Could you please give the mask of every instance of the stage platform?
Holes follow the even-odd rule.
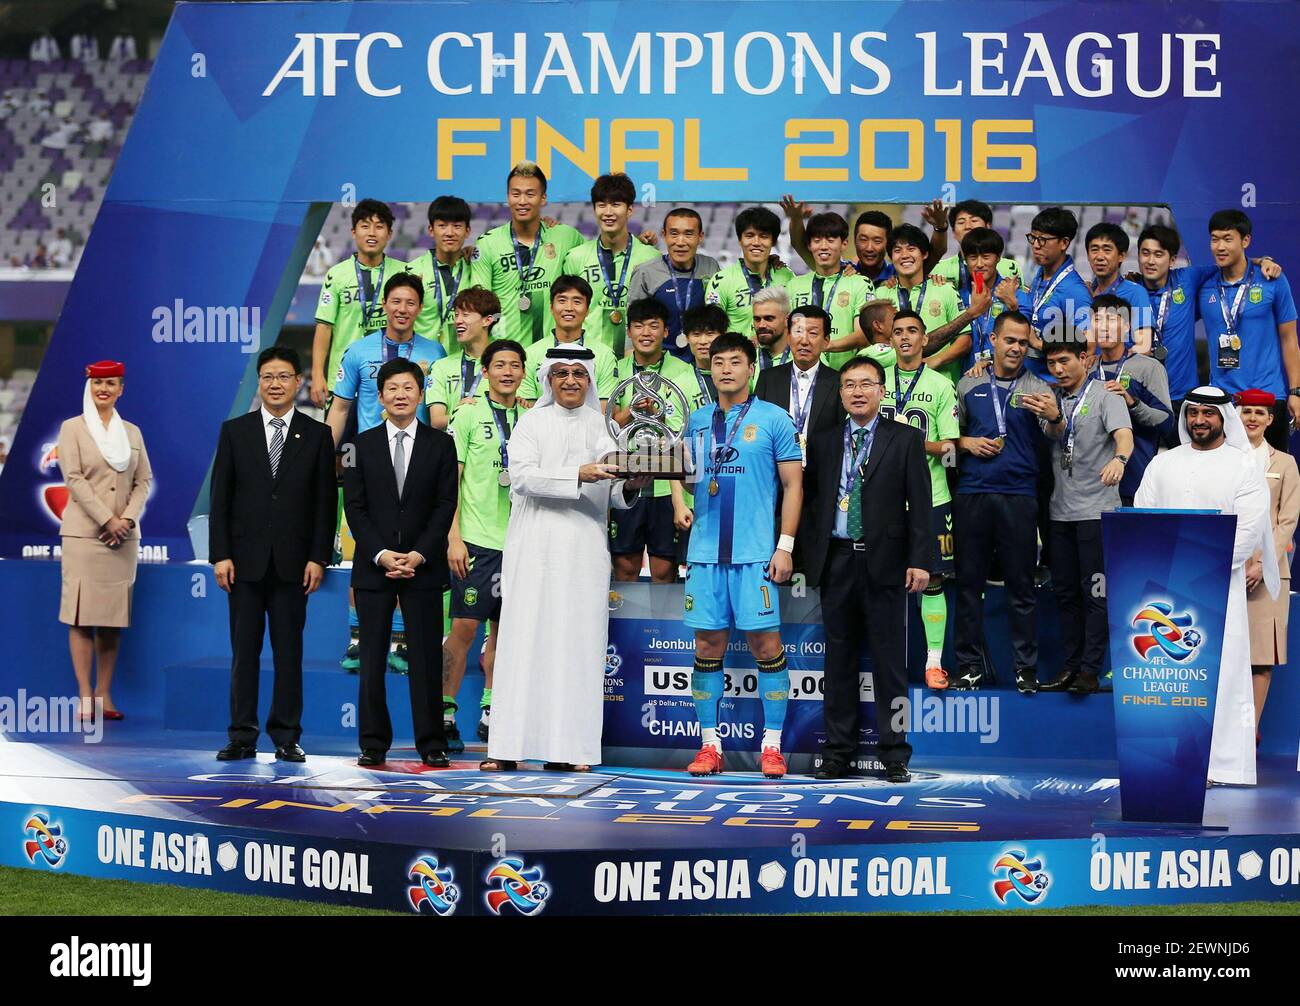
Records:
[[[275,762],[268,753],[246,763],[217,763],[221,734],[178,734],[141,721],[112,726],[97,745],[67,735],[58,743],[0,742],[0,864],[438,915],[775,913],[973,909],[1031,910],[1085,904],[1155,904],[1300,899],[1300,778],[1291,759],[1265,758],[1256,788],[1215,788],[1208,793],[1206,820],[1226,830],[1121,827],[1114,765],[1100,762],[914,760],[914,781],[896,786],[876,777],[826,782],[796,775],[775,783],[748,772],[696,780],[682,772],[604,766],[592,774],[479,773],[476,753],[447,770],[432,770],[401,749],[381,771],[357,768],[353,755],[311,753],[305,766]]]

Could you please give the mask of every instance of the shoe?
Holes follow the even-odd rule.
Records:
[[[787,772],[786,762],[780,751],[772,746],[762,749],[760,760],[760,768],[765,778],[776,779],[784,777]]]
[[[276,748],[275,757],[277,760],[296,763],[300,763],[305,762],[306,758],[304,750],[296,743],[279,746]]]
[[[384,764],[386,759],[386,752],[375,749],[364,749],[357,760],[357,765],[361,767],[376,767]]]
[[[820,780],[826,780],[842,778],[848,775],[848,767],[844,762],[834,759],[827,759],[815,770],[814,777]]]
[[[482,711],[480,720],[477,726],[477,735],[480,741],[484,743],[488,742],[490,729],[489,718],[489,714],[490,710],[485,707]]]
[[[349,643],[344,657],[341,661],[341,667],[346,671],[350,673],[358,673],[360,665],[359,650],[359,644],[357,640],[353,639]]]
[[[900,762],[890,762],[885,765],[885,777],[887,781],[894,783],[905,783],[911,781],[911,775],[906,765]]]
[[[408,674],[409,668],[407,646],[403,643],[398,643],[393,646],[388,655],[388,666],[394,673],[402,675]]]
[[[1051,692],[1056,692],[1065,691],[1070,688],[1076,677],[1076,672],[1062,670],[1058,675],[1047,682],[1040,682],[1038,687],[1040,691]]]
[[[103,719],[106,721],[120,721],[125,718],[124,714],[118,710],[103,710]]]
[[[705,776],[717,774],[721,774],[723,770],[723,761],[722,752],[711,745],[704,745],[694,759],[687,768],[688,773],[693,776]]]
[[[431,752],[422,756],[421,760],[425,766],[433,768],[450,768],[450,763],[445,753],[439,752]]]
[[[957,691],[964,691],[977,690],[981,687],[983,676],[982,670],[978,668],[971,668],[961,673],[954,679],[950,680],[949,687]]]
[[[1080,673],[1069,686],[1068,691],[1072,694],[1094,694],[1102,690],[1098,678],[1094,675]]]
[[[928,667],[925,672],[925,679],[927,687],[936,690],[946,690],[949,686],[949,681],[947,673],[939,666]]]
[[[1035,571],[1034,582],[1036,588],[1050,588],[1052,583],[1050,568],[1044,565],[1038,567]]]
[[[1039,689],[1039,685],[1036,678],[1036,668],[1023,667],[1016,670],[1016,686],[1018,691],[1022,694],[1035,694]]]
[[[231,761],[252,759],[256,757],[256,749],[254,745],[231,741],[223,748],[217,752],[216,757],[218,761]]]
[[[444,731],[447,742],[447,748],[449,753],[462,753],[465,749],[465,745],[463,740],[460,735],[458,727],[454,720],[444,720]]]
[[[1097,691],[1104,693],[1113,693],[1113,672],[1108,670],[1099,680]]]

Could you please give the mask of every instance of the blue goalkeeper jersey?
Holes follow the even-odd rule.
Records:
[[[688,563],[741,564],[770,561],[775,546],[774,529],[780,462],[802,460],[794,424],[787,410],[754,398],[731,408],[723,418],[716,402],[692,412],[686,436],[700,477],[694,488],[694,516],[688,553]],[[708,490],[716,482],[716,495]]]

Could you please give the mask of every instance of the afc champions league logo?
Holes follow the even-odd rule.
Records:
[[[623,663],[623,658],[619,655],[616,645],[611,643],[607,647],[605,663],[605,676],[617,674]]]
[[[407,889],[408,899],[413,910],[421,914],[427,905],[436,916],[446,916],[455,912],[461,892],[455,882],[452,866],[440,866],[436,856],[425,855],[416,860],[408,869],[408,879],[415,882]]]
[[[1030,858],[1025,850],[1012,848],[1003,852],[993,865],[993,873],[1002,877],[993,883],[992,888],[999,901],[1005,905],[1008,894],[1015,893],[1024,903],[1034,904],[1044,897],[1051,882],[1049,874],[1045,871],[1040,857]]]
[[[32,813],[24,826],[28,837],[24,844],[24,851],[30,863],[35,864],[38,857],[51,869],[58,869],[64,861],[68,850],[68,844],[62,833],[61,823],[51,821],[48,814],[42,811]]]
[[[500,916],[502,908],[508,905],[523,915],[534,915],[542,911],[551,893],[550,886],[542,882],[543,870],[541,866],[525,867],[523,859],[517,858],[506,858],[495,864],[485,875],[485,881],[495,888],[485,892],[485,901],[492,914]]]
[[[1165,601],[1152,601],[1145,603],[1132,619],[1132,625],[1140,630],[1133,635],[1132,644],[1140,657],[1161,662],[1165,659],[1182,662],[1190,658],[1204,641],[1201,632],[1194,627],[1193,615],[1189,612],[1175,613],[1171,604]]]

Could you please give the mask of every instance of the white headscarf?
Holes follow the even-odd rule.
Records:
[[[568,359],[551,357],[548,350],[548,356],[543,359],[538,371],[537,379],[541,389],[541,394],[534,408],[539,409],[557,404],[549,381],[549,372],[553,365],[560,363],[564,364],[579,363],[586,369],[588,376],[588,387],[584,405],[601,414],[594,362],[594,353],[592,359]]]
[[[1251,470],[1263,481],[1264,476],[1255,459],[1255,453],[1238,412],[1227,393],[1213,386],[1201,386],[1189,393],[1180,410],[1179,423],[1180,442],[1185,446],[1192,442],[1186,419],[1187,404],[1209,405],[1217,409],[1223,418],[1223,425],[1226,445],[1241,452]],[[1271,597],[1277,598],[1280,587],[1280,580],[1270,518],[1262,524],[1260,540],[1255,543],[1261,554],[1263,581]],[[1198,402],[1193,400],[1195,396],[1220,397],[1226,400],[1222,402]]]
[[[85,384],[83,396],[83,418],[96,445],[107,464],[117,472],[125,471],[131,459],[131,450],[125,426],[115,408],[106,428],[95,403],[92,391],[92,381],[88,378]]]

